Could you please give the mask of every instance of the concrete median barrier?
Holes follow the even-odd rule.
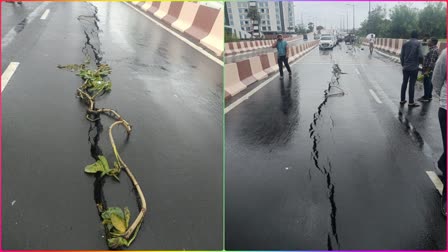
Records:
[[[243,90],[247,88],[247,86],[242,83],[239,76],[237,64],[235,63],[230,63],[225,65],[225,70],[224,68],[225,74],[225,89],[227,96],[227,98],[231,97],[237,94]]]
[[[224,49],[223,45],[224,37],[224,33],[223,29],[224,25],[224,8],[218,9],[203,5],[197,2],[132,2],[132,4],[136,6],[151,16],[160,20],[167,25],[172,27],[183,35],[196,43],[201,45],[213,52],[217,56],[222,56]]]
[[[401,49],[403,45],[407,40],[408,39],[401,39],[381,38],[376,38],[375,45],[374,43],[374,48],[399,56],[401,53]],[[439,52],[446,48],[446,42],[439,42],[438,44]],[[364,45],[368,46],[369,44],[368,39],[364,39],[362,43]]]

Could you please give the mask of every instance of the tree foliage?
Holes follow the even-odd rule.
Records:
[[[302,35],[307,34],[307,30],[305,26],[301,24],[300,24],[295,27],[295,31],[297,34],[301,34]]]
[[[391,9],[389,11],[383,7],[378,6],[373,9],[370,14],[370,21],[368,18],[363,21],[357,33],[361,36],[365,36],[366,34],[373,33],[377,35],[377,37],[400,38],[409,38],[412,31],[414,30],[418,31],[421,37],[425,34],[439,38],[446,38],[446,7],[444,3],[439,2],[437,3],[427,3],[426,7],[420,10],[417,9],[408,4],[400,4],[395,6]]]
[[[313,22],[309,22],[308,25],[308,33],[311,32],[315,31],[314,30],[314,23]]]
[[[320,25],[316,27],[316,29],[320,35],[321,30],[325,29],[324,28],[324,27]]]

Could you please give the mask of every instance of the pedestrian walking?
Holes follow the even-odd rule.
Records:
[[[411,39],[404,43],[401,49],[400,61],[402,66],[403,76],[403,80],[401,88],[401,99],[400,104],[406,104],[406,90],[409,81],[409,100],[408,107],[416,107],[420,105],[414,102],[414,92],[415,84],[417,79],[419,68],[419,61],[423,58],[422,51],[421,43],[417,40],[418,34],[416,30],[411,33]]]
[[[431,80],[435,64],[439,55],[437,46],[438,40],[437,38],[432,37],[428,42],[428,44],[429,50],[424,59],[423,64],[422,70],[424,78],[423,81],[424,89],[424,93],[423,97],[419,98],[418,100],[422,102],[428,102],[432,100],[432,91],[433,89]]]
[[[278,58],[278,63],[280,75],[280,79],[283,79],[283,63],[289,73],[289,78],[292,75],[290,67],[288,63],[288,47],[287,43],[283,38],[281,34],[280,34],[278,35],[277,36],[277,40],[272,46],[272,48],[277,48]]]
[[[434,89],[435,93],[439,95],[440,99],[440,105],[438,113],[440,127],[442,136],[443,144],[443,153],[438,161],[438,167],[442,172],[443,175],[442,180],[444,188],[443,188],[441,209],[444,216],[446,216],[446,191],[447,193],[446,184],[446,164],[447,140],[446,133],[447,129],[446,124],[447,114],[446,83],[446,48],[442,52],[435,65],[432,78],[432,84],[434,85]]]

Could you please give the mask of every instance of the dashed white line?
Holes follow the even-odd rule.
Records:
[[[187,39],[186,39],[170,29],[165,26],[158,21],[152,18],[145,13],[143,12],[139,9],[131,4],[127,2],[122,2],[132,8],[141,14],[145,17],[153,22],[160,27],[190,46],[197,50],[216,63],[222,66],[224,66],[224,64],[222,60],[220,60],[199,46],[198,46]]]
[[[376,94],[372,89],[369,89],[369,91],[370,93],[377,103],[382,104],[382,102]]]
[[[443,184],[442,182],[439,178],[435,172],[431,171],[426,171],[426,172],[430,179],[433,183],[438,191],[439,191],[440,195],[442,195],[443,189]]]
[[[11,78],[18,67],[20,63],[18,62],[11,62],[6,69],[2,74],[1,81],[1,91],[3,92],[4,89],[8,83]]]
[[[356,68],[355,67],[355,71],[359,76],[360,74],[360,73],[358,69]]]
[[[50,2],[43,2],[37,7],[24,19],[26,23],[24,24],[28,24],[32,22],[42,11],[49,3]],[[14,26],[5,36],[2,36],[2,50],[4,50],[15,38],[18,33],[16,31]]]
[[[43,14],[40,19],[43,20],[45,20],[48,16],[50,12],[50,9],[47,9]]]
[[[278,72],[250,91],[234,102],[229,105],[230,106],[225,107],[224,112],[226,114],[243,102],[248,99],[255,93],[265,86],[269,83],[279,75],[279,72]],[[308,52],[300,58],[291,64],[290,65],[290,66],[294,65],[299,62],[303,59],[310,53],[314,50],[314,49]]]

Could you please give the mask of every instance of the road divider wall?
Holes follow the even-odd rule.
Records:
[[[247,88],[247,87],[256,82],[267,78],[271,74],[279,71],[277,63],[277,52],[272,52],[253,57],[238,62],[230,63],[225,65],[225,92],[226,100],[236,95]],[[291,46],[288,48],[289,64],[298,59],[317,46],[318,46],[319,41],[311,41],[295,46]]]
[[[403,45],[407,40],[408,39],[401,39],[381,38],[376,38],[375,45],[374,43],[374,48],[394,55],[399,56],[400,56],[401,52],[401,49]],[[439,42],[438,44],[439,52],[446,48],[446,42]],[[369,45],[368,39],[365,39],[362,43],[367,46]]]
[[[267,40],[251,40],[235,42],[229,42],[225,43],[225,55],[229,55],[241,53],[263,48],[267,48],[271,47],[276,40],[274,39],[269,39]],[[303,36],[299,35],[300,36],[293,37],[289,37],[285,39],[286,41],[291,42],[297,41],[303,39]]]
[[[223,53],[224,33],[224,12],[223,8],[217,9],[195,2],[133,2],[131,3],[143,11],[154,18],[158,19],[168,26],[170,26],[195,42],[211,50],[216,56],[221,57]]]

